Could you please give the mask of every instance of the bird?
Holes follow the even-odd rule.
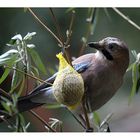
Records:
[[[97,110],[101,108],[104,104],[108,102],[122,85],[124,76],[129,64],[129,50],[125,42],[115,37],[107,37],[97,42],[89,42],[87,45],[88,47],[96,49],[96,52],[86,54],[79,57],[72,61],[72,65],[75,70],[76,71],[80,74],[83,80],[84,84],[84,94],[82,98],[84,98],[88,112],[92,112]],[[53,84],[59,72],[57,72],[49,78],[44,82],[47,82],[40,85],[31,91],[29,94],[19,98],[17,104],[18,111],[21,112],[27,111],[37,107],[46,104],[46,105],[50,105],[61,104],[56,99],[53,93]]]

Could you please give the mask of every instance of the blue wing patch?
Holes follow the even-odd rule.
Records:
[[[86,71],[87,69],[90,65],[90,63],[85,62],[87,63],[82,63],[74,64],[73,66],[76,71],[80,73]]]

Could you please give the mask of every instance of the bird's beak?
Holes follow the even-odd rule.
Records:
[[[98,50],[101,50],[102,49],[102,45],[98,42],[92,42],[88,43],[88,46],[92,48],[94,48]]]

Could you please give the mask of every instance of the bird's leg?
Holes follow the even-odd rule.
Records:
[[[85,102],[84,98],[82,101],[82,105],[83,111],[85,117],[86,127],[87,127],[86,132],[93,132],[93,128],[91,127],[90,126],[89,118],[88,115],[85,103]]]

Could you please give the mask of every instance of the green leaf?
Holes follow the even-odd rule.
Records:
[[[77,8],[68,8],[66,11],[66,13],[68,13],[76,9]]]
[[[13,107],[15,108],[14,111],[16,108],[16,107],[18,99],[19,96],[15,93],[11,95],[12,99]],[[16,111],[17,111],[18,110],[16,110]]]
[[[27,132],[27,128],[29,125],[29,122],[27,127],[27,125],[25,125],[25,121],[24,117],[20,114],[18,114],[16,118],[16,130],[14,131],[19,132]]]
[[[27,47],[30,48],[35,48],[35,45],[33,44],[27,44]]]
[[[11,101],[10,101],[6,98],[2,96],[1,97],[2,101],[1,99],[1,104],[4,108],[6,112],[7,111],[9,114],[10,116],[12,114],[11,107],[12,104]]]
[[[136,59],[137,58],[137,54],[135,50],[132,50],[131,52],[135,58]]]
[[[34,76],[39,77],[39,72],[37,68],[33,66],[31,66],[32,70],[31,71]]]
[[[7,105],[9,104],[3,101],[1,101],[1,104],[6,111],[11,114],[11,110],[9,105]]]
[[[100,126],[101,121],[99,116],[97,112],[93,112],[94,118],[94,122],[95,120],[96,125]]]
[[[37,52],[33,49],[29,48],[27,48],[28,51],[31,56],[33,61],[39,70],[44,74],[46,74],[46,69],[40,57]]]
[[[93,8],[88,8],[88,13],[87,11],[88,16],[90,16],[93,10]]]
[[[31,68],[31,74],[34,76],[39,78],[39,72],[37,68],[33,66],[31,66],[32,70]],[[39,85],[41,84],[39,80],[36,80],[36,84]]]
[[[111,119],[113,115],[113,113],[111,113],[107,115],[102,122],[101,121],[100,127],[103,127],[103,125],[108,124],[108,123]]]
[[[127,72],[131,70],[133,67],[133,65],[136,63],[132,63],[132,65],[131,63],[127,69]]]
[[[19,34],[15,35],[15,36],[10,39],[12,40],[18,40],[22,41],[22,36]]]
[[[6,79],[10,72],[10,69],[5,69],[4,73],[3,74],[0,79],[0,84]]]
[[[14,49],[12,49],[8,51],[1,55],[0,56],[0,65],[7,64],[8,63],[12,63],[10,62],[14,61],[18,59],[18,51]]]
[[[140,64],[140,53],[137,54],[136,62],[139,64]]]
[[[132,81],[133,83],[131,91],[129,98],[129,105],[131,101],[133,96],[134,96],[136,92],[137,82],[137,64],[135,62],[132,68]]]
[[[10,90],[11,94],[14,90],[12,89],[15,89],[17,87],[17,83],[19,80],[19,74],[15,69],[13,72],[11,86],[11,92]]]
[[[25,40],[31,40],[34,35],[36,35],[36,32],[31,32],[33,33],[27,33],[27,35],[22,39]]]
[[[18,53],[18,51],[14,49],[12,49],[8,51],[1,55],[0,54],[0,59],[6,58],[13,55]]]
[[[18,96],[20,96],[25,86],[25,76],[23,74],[22,79],[22,80],[19,91],[18,92]]]

